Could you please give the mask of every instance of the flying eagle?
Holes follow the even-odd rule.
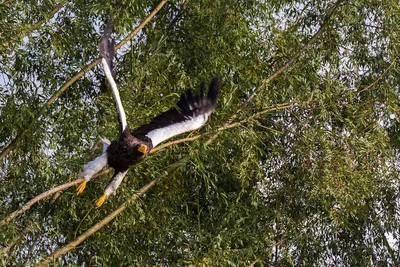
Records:
[[[115,193],[126,174],[130,166],[134,165],[145,158],[153,148],[162,142],[170,138],[179,134],[197,129],[204,125],[215,107],[217,101],[219,90],[219,77],[214,77],[209,86],[207,96],[204,96],[205,84],[203,81],[200,85],[200,94],[195,95],[189,90],[180,96],[180,100],[176,104],[177,107],[174,107],[152,119],[149,124],[143,125],[131,132],[127,126],[125,114],[116,84],[113,77],[113,67],[114,41],[109,42],[112,29],[111,22],[106,27],[100,49],[101,60],[106,77],[111,86],[114,99],[116,103],[116,107],[119,126],[119,138],[110,143],[108,139],[102,139],[103,145],[103,154],[85,165],[82,173],[78,176],[84,180],[77,189],[77,194],[81,194],[84,190],[88,181],[97,173],[101,171],[108,163],[115,171],[112,178],[106,187],[102,196],[97,200],[95,204],[97,208],[103,204],[106,198]]]

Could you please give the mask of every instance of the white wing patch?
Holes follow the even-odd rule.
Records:
[[[172,124],[166,127],[156,129],[149,132],[145,135],[152,140],[153,147],[156,147],[160,143],[167,139],[179,134],[197,129],[204,125],[208,118],[209,114],[205,114],[195,117],[188,117],[188,120],[183,121],[178,123]]]

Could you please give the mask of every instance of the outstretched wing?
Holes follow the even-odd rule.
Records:
[[[114,47],[115,45],[114,40],[110,41],[111,37],[112,29],[112,19],[110,15],[110,19],[104,31],[103,38],[100,44],[100,55],[102,58],[102,63],[104,70],[106,76],[111,86],[113,95],[116,105],[117,114],[119,124],[119,128],[120,134],[124,131],[127,125],[125,112],[124,111],[117,86],[113,77],[114,76],[113,71],[113,67]]]
[[[209,87],[207,96],[204,96],[205,85],[203,81],[200,86],[200,94],[194,96],[190,90],[180,96],[180,100],[176,103],[177,106],[157,116],[148,124],[142,126],[131,132],[135,136],[146,136],[150,138],[154,147],[167,139],[179,134],[197,129],[204,125],[215,106],[217,101],[219,90],[219,78],[215,77],[211,82]]]

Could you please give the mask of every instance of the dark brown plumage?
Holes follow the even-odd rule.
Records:
[[[141,160],[150,152],[153,147],[152,144],[151,139],[145,136],[141,136],[140,139],[132,135],[128,127],[121,133],[119,139],[113,141],[110,145],[107,150],[107,155],[108,163],[115,171],[115,173],[119,172],[123,172],[127,170],[130,166],[136,164]],[[147,147],[146,152],[148,153],[143,153],[139,151],[140,145],[144,145]]]

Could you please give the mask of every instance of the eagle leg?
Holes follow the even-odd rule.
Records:
[[[95,203],[96,208],[98,208],[103,205],[103,204],[105,201],[107,197],[106,194],[103,194]]]
[[[85,179],[81,184],[77,187],[76,192],[77,195],[82,194],[86,186],[87,182]]]
[[[127,170],[123,172],[116,172],[111,180],[107,186],[104,191],[104,193],[95,203],[96,208],[99,208],[110,195],[114,194],[121,183],[127,172]]]
[[[101,138],[101,139],[103,143],[103,152],[100,156],[84,165],[83,171],[79,176],[79,178],[83,178],[84,180],[78,187],[76,190],[77,195],[81,194],[84,190],[88,181],[97,173],[101,171],[107,164],[108,160],[107,159],[107,153],[106,151],[111,142],[107,139],[105,139]]]

